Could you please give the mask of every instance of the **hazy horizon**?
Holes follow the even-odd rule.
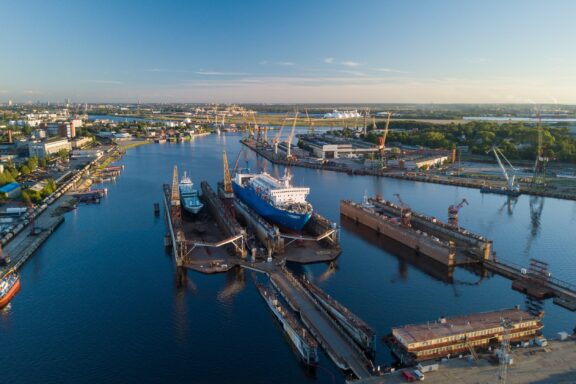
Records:
[[[0,41],[4,53],[0,65],[0,101],[29,102],[70,100],[76,102],[103,103],[286,103],[512,104],[576,104],[575,51],[570,49],[572,36],[568,29],[576,4],[567,0],[541,1],[485,1],[476,3],[452,1],[316,1],[308,3],[252,1],[248,2],[128,1],[119,2],[25,1],[3,1],[3,21],[0,25]]]

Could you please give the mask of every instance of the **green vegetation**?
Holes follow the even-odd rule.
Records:
[[[519,122],[500,124],[492,122],[471,122],[464,124],[434,124],[411,121],[393,121],[390,126],[390,131],[387,139],[388,143],[397,143],[434,148],[445,148],[450,149],[459,146],[467,146],[472,154],[484,154],[494,146],[499,147],[509,159],[531,160],[535,158],[538,139],[538,133],[535,125],[529,125]],[[576,163],[576,141],[566,126],[542,126],[542,140],[545,156],[558,161]],[[376,144],[378,135],[373,132],[369,132],[365,139]],[[378,122],[377,127],[382,130],[383,124]]]
[[[27,189],[22,192],[22,200],[27,204],[31,203],[29,202],[37,203],[54,192],[57,188],[55,181],[51,179],[47,179],[44,186],[41,191],[36,191],[31,189]]]

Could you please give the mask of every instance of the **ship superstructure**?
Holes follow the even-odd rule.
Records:
[[[311,189],[305,187],[294,187],[291,183],[291,176],[287,171],[282,179],[277,179],[267,173],[263,172],[258,174],[241,173],[237,173],[232,183],[233,189],[236,196],[243,202],[253,209],[260,215],[267,220],[289,230],[300,232],[311,216],[313,210],[311,204],[306,199]]]
[[[179,188],[181,203],[183,208],[187,211],[193,214],[197,214],[203,207],[203,203],[199,200],[199,193],[197,189],[195,189],[193,184],[191,180],[185,172],[179,183]]]

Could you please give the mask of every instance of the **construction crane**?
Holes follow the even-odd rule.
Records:
[[[378,146],[380,154],[381,167],[384,168],[386,167],[386,163],[385,156],[384,157],[386,139],[388,134],[388,129],[392,113],[391,112],[387,112],[387,118],[382,136],[378,137]]]
[[[458,218],[459,211],[464,205],[468,205],[468,202],[464,197],[461,202],[459,204],[455,205],[450,205],[448,208],[448,224],[452,226],[453,227],[457,228],[459,227],[459,223]]]
[[[515,179],[515,174],[512,174],[513,170],[515,173],[516,169],[509,161],[501,151],[500,149],[494,146],[486,153],[493,152],[500,167],[507,183],[507,187],[509,191],[514,192],[519,192],[520,188]],[[511,174],[509,174],[501,160],[500,156],[504,159],[510,168]]]
[[[412,212],[410,207],[406,204],[398,193],[394,194],[394,195],[397,199],[400,205],[400,217],[402,225],[406,227],[411,227],[411,218]]]
[[[287,147],[287,154],[286,159],[288,160],[292,160],[293,158],[291,152],[291,147],[294,136],[297,119],[298,115],[298,111],[296,111],[295,114],[291,131],[286,143]]]

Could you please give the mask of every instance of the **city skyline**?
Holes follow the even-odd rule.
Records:
[[[0,63],[0,101],[58,101],[66,98],[76,102],[226,102],[289,103],[293,102],[424,103],[576,103],[576,77],[572,69],[576,54],[570,47],[570,36],[566,30],[576,5],[560,0],[551,2],[525,1],[466,3],[451,1],[426,2],[422,1],[399,2],[385,1],[291,3],[287,2],[171,2],[167,5],[154,2],[100,2],[96,5],[72,2],[4,1],[4,22],[0,26],[0,41],[6,53]]]

